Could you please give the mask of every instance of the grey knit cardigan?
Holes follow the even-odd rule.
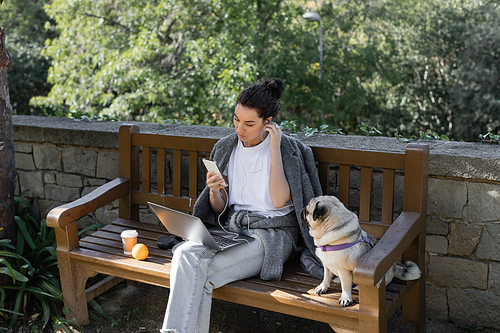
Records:
[[[289,184],[295,215],[302,237],[304,247],[300,247],[299,244],[293,244],[293,248],[301,248],[303,252],[301,258],[302,267],[310,274],[315,277],[321,279],[323,274],[323,269],[318,258],[314,255],[315,251],[315,246],[312,238],[309,233],[309,228],[302,220],[301,211],[309,202],[314,197],[322,195],[322,189],[319,180],[312,150],[297,139],[284,135],[281,137],[281,149],[282,159],[285,176]],[[221,171],[225,170],[227,166],[234,147],[237,145],[238,139],[236,132],[224,137],[215,144],[210,156],[212,160],[216,161]],[[217,218],[210,205],[209,200],[209,189],[207,185],[198,198],[193,209],[193,214],[206,223],[217,223]]]

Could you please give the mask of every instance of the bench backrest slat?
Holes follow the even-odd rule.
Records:
[[[395,169],[383,169],[383,180],[382,203],[382,209],[381,222],[384,224],[391,224],[393,219],[394,195],[394,191]]]
[[[372,176],[372,168],[366,167],[361,167],[360,182],[360,190],[359,219],[363,221],[370,221],[371,203],[371,198]]]

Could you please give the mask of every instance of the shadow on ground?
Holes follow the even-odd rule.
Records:
[[[167,302],[168,294],[168,289],[139,283],[128,284],[124,281],[96,299],[117,320],[118,325],[111,326],[110,322],[104,320],[100,323],[92,319],[90,324],[80,327],[74,327],[73,333],[88,333],[101,332],[105,333],[128,332],[134,333],[159,332]],[[326,333],[334,331],[327,324],[250,307],[217,300],[213,300],[210,333],[253,333],[257,332],[282,333]],[[447,323],[428,321],[427,326],[427,333],[473,332],[459,326]],[[400,332],[401,322],[400,315],[396,313],[389,321],[388,333]]]

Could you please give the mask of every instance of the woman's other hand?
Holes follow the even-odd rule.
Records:
[[[272,122],[268,122],[264,129],[268,132],[271,137],[270,140],[270,150],[273,151],[278,151],[279,153],[280,148],[282,133],[281,129],[277,123],[270,121]]]

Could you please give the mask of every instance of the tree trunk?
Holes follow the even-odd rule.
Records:
[[[5,46],[6,29],[0,26],[0,230],[0,240],[5,238],[13,240],[11,244],[15,245],[14,195],[15,189],[15,177],[16,175],[13,131],[12,120],[12,112],[7,81],[7,71],[10,61],[10,56]]]

